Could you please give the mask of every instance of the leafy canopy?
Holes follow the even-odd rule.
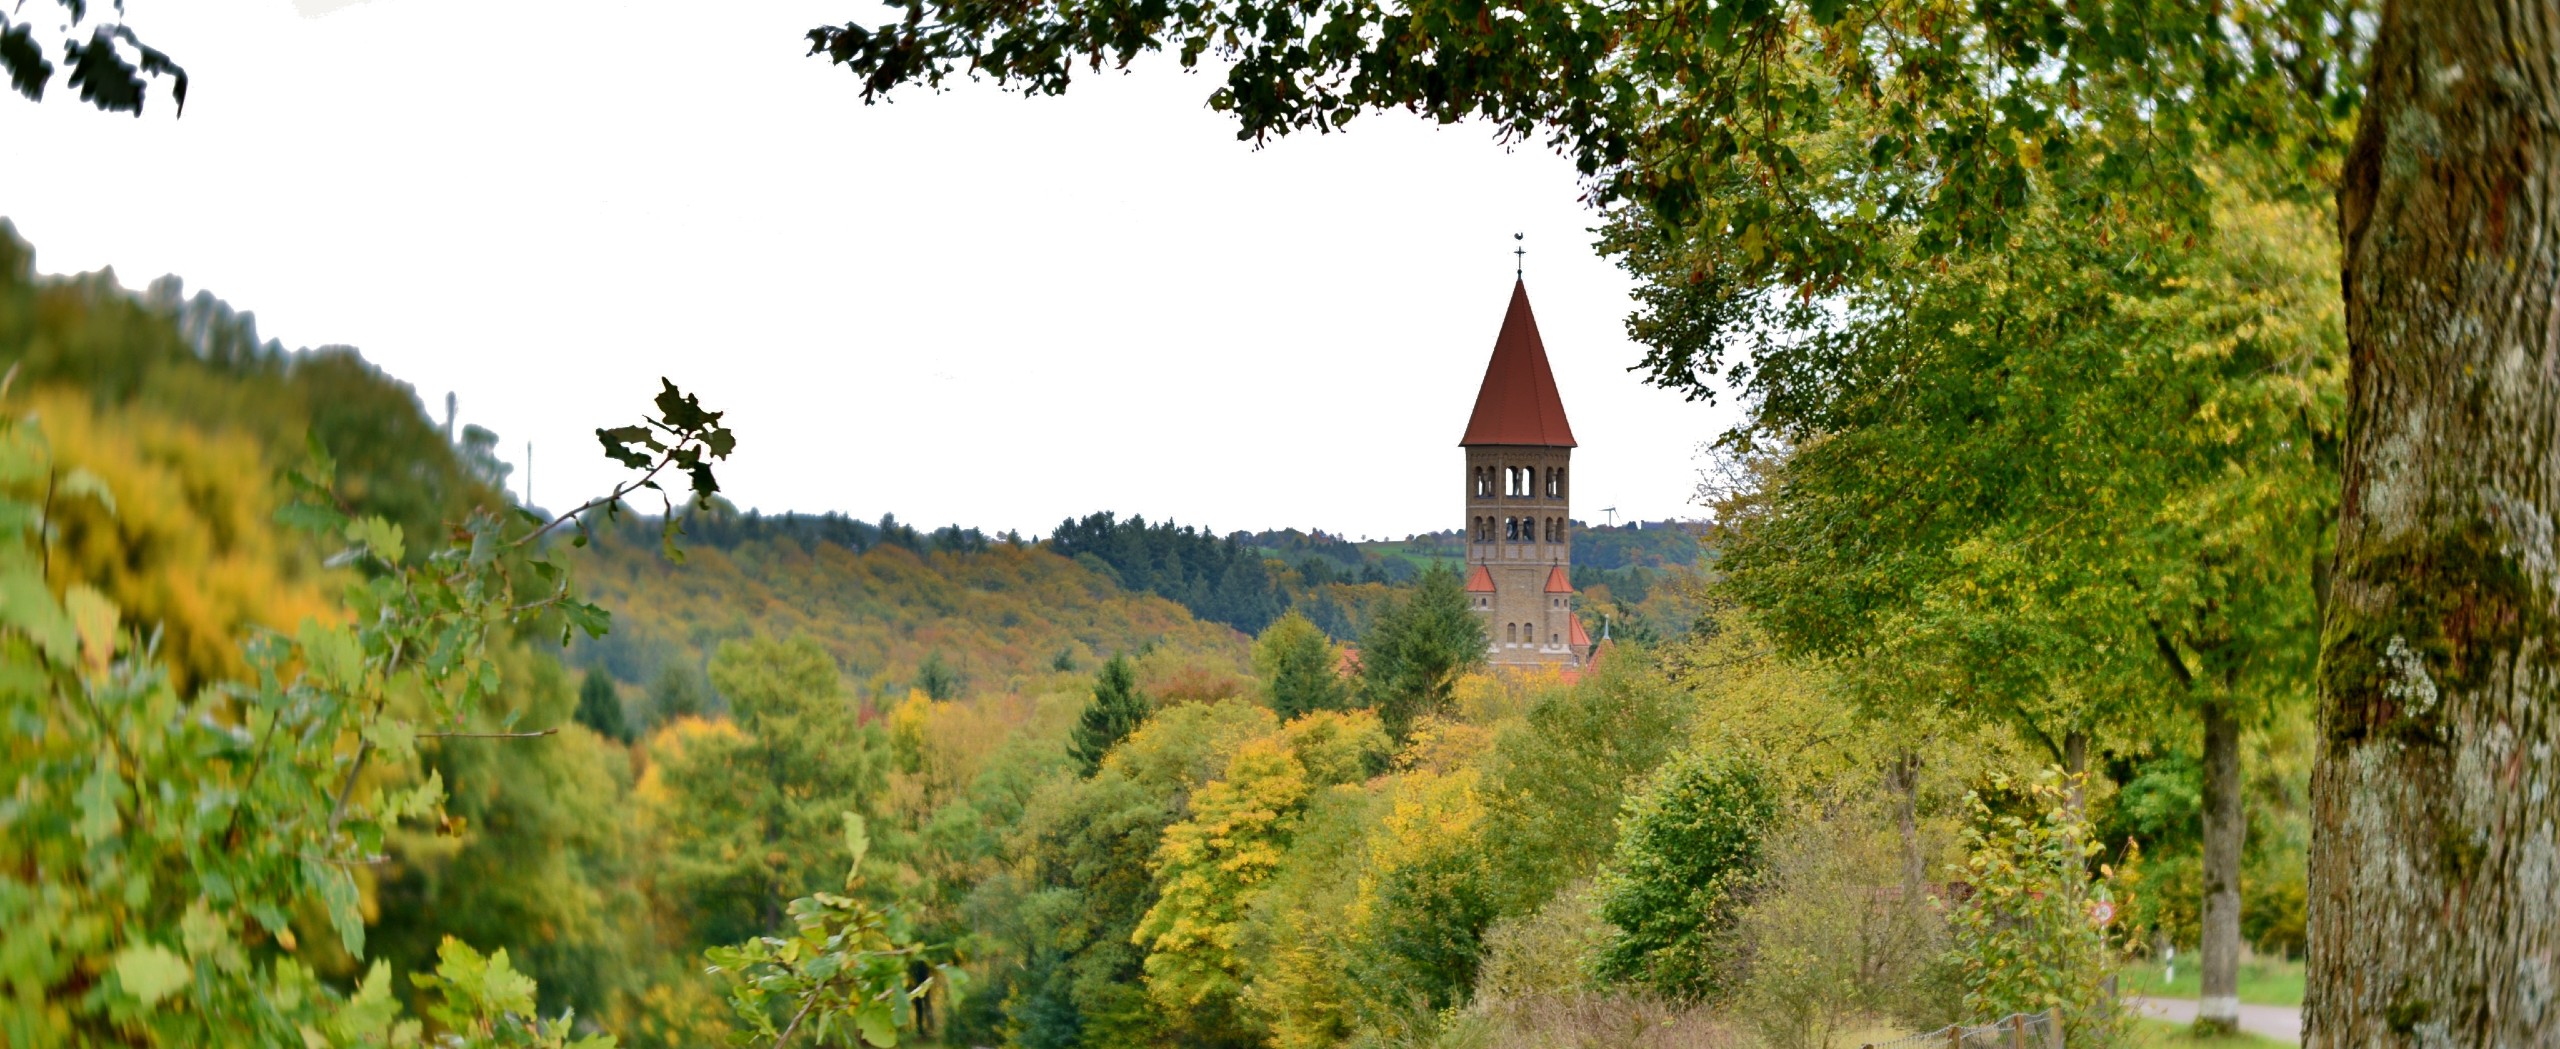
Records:
[[[665,455],[609,495],[547,521],[525,510],[478,510],[454,529],[455,543],[411,559],[405,531],[380,517],[350,517],[336,495],[334,463],[319,447],[292,480],[305,496],[279,516],[342,545],[336,560],[367,573],[348,593],[345,617],[251,640],[244,655],[249,677],[180,696],[148,639],[123,627],[119,608],[86,584],[52,589],[44,504],[67,496],[113,509],[112,493],[60,471],[34,422],[0,418],[0,679],[0,713],[12,727],[0,749],[0,776],[15,784],[11,818],[0,822],[0,852],[30,861],[0,872],[0,918],[13,932],[0,976],[13,990],[0,1007],[0,1029],[12,1044],[334,1044],[415,1038],[415,1026],[400,1027],[380,961],[350,997],[320,983],[297,952],[296,914],[317,914],[347,958],[364,957],[366,931],[354,869],[379,861],[395,828],[443,822],[443,779],[394,784],[365,770],[414,763],[422,740],[452,735],[546,735],[551,729],[517,732],[503,699],[499,655],[517,633],[603,632],[606,613],[576,597],[545,535],[630,492],[687,448],[706,469],[730,444],[716,414],[698,413],[659,430]],[[461,949],[447,952],[436,986],[450,990],[439,1021],[517,1044],[559,1044],[568,1024],[488,1015],[529,1009],[530,987]]]
[[[1443,123],[1479,118],[1513,140],[1541,140],[1573,158],[1601,200],[1638,201],[1699,255],[1689,280],[1660,291],[1718,301],[1700,316],[1747,311],[1763,288],[1818,293],[1920,260],[2003,242],[2038,199],[2142,242],[2206,226],[2212,196],[2201,165],[2235,147],[2268,154],[2307,191],[2333,181],[2354,111],[2370,7],[2355,0],[2266,0],[2212,5],[2146,0],[2099,4],[1841,0],[1524,0],[1494,4],[1422,0],[1387,5],[1360,0],[1106,0],[1097,3],[893,0],[891,22],[822,26],[807,33],[813,51],[860,77],[866,99],[983,76],[1025,93],[1063,93],[1081,67],[1096,72],[1163,50],[1189,68],[1214,58],[1225,74],[1209,105],[1234,117],[1241,138],[1341,129],[1362,112],[1404,108]],[[1657,380],[1698,390],[1721,349],[1710,339],[1662,342],[1647,363]]]

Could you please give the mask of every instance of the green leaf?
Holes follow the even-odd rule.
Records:
[[[866,1003],[854,1016],[854,1022],[864,1041],[873,1046],[885,1049],[897,1045],[897,1032],[891,1007],[884,1001],[874,1000]]]
[[[401,563],[405,556],[404,534],[400,526],[377,516],[371,516],[349,523],[345,534],[349,541],[361,544],[386,563],[395,565]]]
[[[48,657],[57,663],[69,664],[75,661],[77,652],[77,631],[70,616],[66,614],[37,573],[20,568],[0,576],[0,626],[13,627],[23,632],[40,646]]]
[[[867,826],[862,816],[854,812],[848,811],[843,814],[843,832],[845,845],[856,871],[867,855],[870,844],[867,833]]]
[[[366,932],[360,912],[358,890],[350,873],[341,866],[306,857],[302,861],[305,877],[316,889],[329,919],[347,953],[358,958],[363,957]]]
[[[126,785],[110,763],[101,761],[75,794],[74,802],[80,813],[74,829],[82,840],[91,845],[97,845],[116,835],[122,828],[119,805],[128,793]]]
[[[273,516],[276,522],[294,530],[323,534],[337,533],[347,525],[347,516],[331,507],[309,501],[293,501],[279,507]]]
[[[364,661],[359,641],[352,630],[324,625],[314,620],[305,620],[296,639],[302,649],[306,664],[314,675],[334,688],[351,689],[361,682],[364,674]]]
[[[155,1004],[191,981],[193,974],[191,967],[175,953],[157,944],[142,943],[128,946],[115,955],[113,969],[124,989],[147,1005]]]

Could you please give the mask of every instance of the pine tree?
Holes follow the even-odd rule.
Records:
[[[621,702],[618,690],[609,676],[599,668],[590,668],[586,672],[580,686],[578,706],[575,713],[575,719],[605,738],[628,743],[634,736]]]
[[[1459,577],[1448,567],[1436,565],[1422,575],[1412,596],[1389,607],[1362,640],[1362,691],[1398,744],[1403,743],[1415,718],[1447,708],[1458,675],[1482,662],[1487,643],[1481,619],[1470,608]]]
[[[1083,776],[1090,777],[1097,771],[1110,749],[1144,723],[1152,712],[1151,704],[1137,688],[1132,664],[1125,655],[1115,655],[1105,663],[1097,677],[1093,695],[1071,735],[1069,751],[1079,764]]]

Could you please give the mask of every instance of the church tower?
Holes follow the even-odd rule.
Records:
[[[1589,657],[1592,643],[1574,612],[1570,579],[1569,463],[1574,441],[1522,283],[1516,283],[1461,444],[1466,464],[1467,588],[1470,604],[1484,620],[1490,643],[1488,660],[1495,665],[1545,665],[1579,669]]]

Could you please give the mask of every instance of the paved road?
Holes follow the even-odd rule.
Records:
[[[2240,1027],[2246,1032],[2298,1044],[2301,1039],[2302,1019],[2298,1007],[2250,1004],[2244,1002],[2240,1007]],[[2145,997],[2138,1000],[2143,1015],[2183,1025],[2193,1023],[2199,1004],[2193,999],[2158,998]]]

